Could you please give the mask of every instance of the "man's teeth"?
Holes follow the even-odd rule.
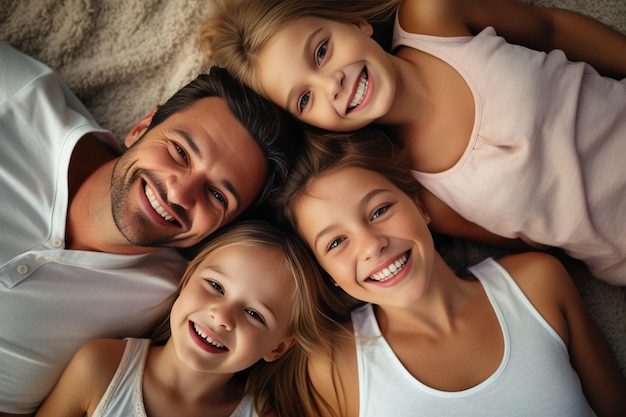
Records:
[[[368,82],[367,72],[364,70],[361,74],[357,88],[354,96],[351,102],[348,107],[348,110],[351,110],[359,105],[362,101],[364,97],[367,90]]]
[[[161,216],[167,221],[171,222],[175,219],[170,215],[167,212],[159,203],[151,188],[150,189],[146,183],[145,188],[145,193],[153,209]]]
[[[206,342],[211,345],[220,349],[226,349],[226,347],[206,335],[194,324],[193,327],[194,331]]]
[[[408,259],[408,253],[406,253],[403,255],[394,262],[389,265],[381,271],[377,273],[372,275],[370,278],[379,282],[383,282],[389,279],[394,276],[400,271],[404,268]]]

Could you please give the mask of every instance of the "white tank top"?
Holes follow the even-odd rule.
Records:
[[[140,339],[128,338],[124,353],[117,370],[100,402],[94,412],[92,417],[147,417],[143,401],[142,384],[145,363],[150,345],[150,339]],[[257,417],[251,396],[245,396],[230,417]]]
[[[446,392],[431,388],[413,377],[404,367],[382,336],[375,317],[372,306],[368,304],[353,312],[352,317],[357,345],[357,355],[359,378],[359,416],[379,417],[384,416],[405,417],[423,416],[444,417],[520,417],[539,416],[562,417],[582,417],[595,416],[583,394],[578,376],[571,366],[567,348],[560,337],[531,304],[511,277],[497,262],[490,258],[469,269],[482,284],[499,322],[504,340],[504,354],[496,371],[480,384],[460,392]]]

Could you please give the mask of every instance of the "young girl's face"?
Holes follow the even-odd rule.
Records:
[[[264,246],[243,244],[225,247],[209,254],[198,266],[172,307],[170,319],[172,339],[178,358],[189,367],[198,371],[233,373],[247,368],[262,358],[271,361],[282,355],[292,345],[292,338],[286,337],[291,313],[294,282],[286,271],[281,253],[278,249]]]
[[[316,17],[303,17],[290,22],[277,32],[259,52],[257,66],[261,91],[273,101],[307,123],[333,131],[350,131],[360,128],[385,115],[390,109],[395,93],[395,73],[391,64],[391,55],[387,53],[371,38],[372,26],[362,20],[349,24]]]
[[[380,305],[407,307],[423,294],[430,281],[434,252],[433,241],[423,213],[413,200],[379,173],[359,168],[348,167],[329,172],[313,179],[294,204],[298,230],[311,248],[319,262],[341,288],[357,299]]]

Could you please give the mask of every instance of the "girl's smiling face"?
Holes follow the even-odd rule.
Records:
[[[292,304],[292,297],[295,285],[285,266],[282,253],[276,248],[258,245],[241,244],[224,247],[209,254],[192,274],[172,307],[170,321],[173,342],[178,358],[190,368],[202,372],[234,373],[249,367],[262,357],[269,361],[281,356],[293,343],[293,338],[287,336]]]
[[[298,229],[322,266],[342,289],[357,299],[384,306],[406,308],[423,295],[429,286],[435,251],[426,216],[413,199],[401,191],[382,174],[360,168],[348,167],[334,170],[312,179],[305,190],[298,198],[294,206]]]
[[[267,97],[302,120],[314,126],[336,131],[349,131],[358,129],[384,116],[390,110],[395,93],[396,78],[390,54],[371,38],[372,27],[362,19],[349,24],[311,16],[294,19],[278,31],[261,50],[257,58],[258,87]]]

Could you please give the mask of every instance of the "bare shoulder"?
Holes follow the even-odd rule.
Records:
[[[399,21],[402,28],[408,32],[415,33],[438,36],[462,36],[470,34],[465,23],[463,15],[459,6],[459,0],[403,0],[400,5],[398,13]]]
[[[348,331],[335,339],[332,352],[316,351],[309,357],[308,370],[311,382],[320,399],[318,403],[323,416],[342,415],[347,411],[347,415],[358,415],[358,399],[359,395],[358,380],[358,370],[355,344],[351,326],[347,326]]]
[[[54,388],[38,411],[37,416],[43,417],[63,415],[67,416],[92,414],[106,390],[117,369],[126,345],[126,341],[110,339],[96,339],[86,343],[76,352]]]
[[[75,356],[75,360],[82,364],[90,366],[92,370],[108,370],[112,368],[116,371],[127,344],[127,340],[115,339],[94,339],[84,344],[77,352]]]
[[[527,252],[504,257],[498,260],[511,276],[535,308],[557,332],[566,343],[568,339],[568,329],[566,317],[566,312],[571,303],[580,304],[582,301],[575,285],[567,271],[560,261],[551,255],[540,252]]]

